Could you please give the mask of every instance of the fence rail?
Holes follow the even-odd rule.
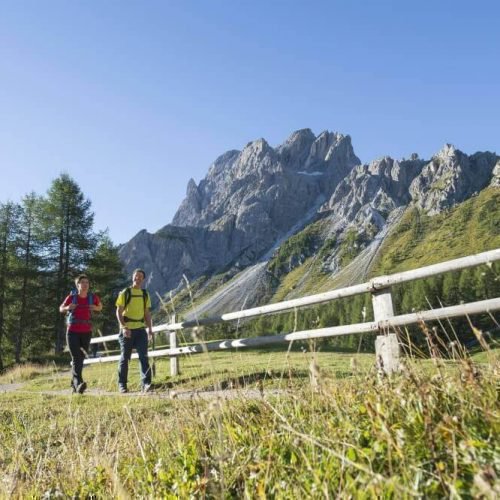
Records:
[[[170,348],[148,352],[150,357],[171,356],[171,371],[174,375],[178,373],[178,355],[193,354],[209,351],[246,347],[251,347],[316,338],[331,337],[361,333],[388,333],[391,328],[413,324],[424,321],[470,315],[500,310],[500,298],[486,300],[397,316],[393,313],[392,298],[390,288],[395,285],[448,272],[460,270],[500,260],[500,248],[490,251],[390,275],[376,277],[365,283],[305,297],[229,313],[218,316],[196,320],[159,325],[153,328],[153,332],[170,331]],[[177,347],[175,334],[177,330],[276,313],[318,304],[365,293],[371,293],[375,321],[363,323],[302,331],[279,335],[268,335],[250,338],[219,341],[181,347]],[[119,360],[119,355],[86,359],[85,364],[100,363]],[[92,343],[99,343],[118,339],[118,335],[92,338]],[[385,351],[377,354],[379,358],[387,355]],[[393,364],[390,359],[386,359],[386,367]],[[394,352],[394,338],[393,343],[388,349]],[[137,358],[136,353],[131,358]]]

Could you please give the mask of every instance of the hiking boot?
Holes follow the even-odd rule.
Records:
[[[142,392],[145,393],[151,392],[152,388],[152,385],[150,384],[145,384],[142,388]]]
[[[77,386],[76,391],[77,392],[81,394],[83,394],[87,388],[87,386],[86,382],[82,382]]]
[[[128,391],[127,387],[122,385],[120,385],[119,388],[119,392],[122,393],[127,393]]]

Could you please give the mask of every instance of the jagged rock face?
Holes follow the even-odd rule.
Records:
[[[469,157],[448,143],[423,169],[421,174],[411,183],[409,191],[412,198],[416,205],[432,215],[463,201],[487,186],[491,179],[492,173],[498,158],[495,154],[488,152],[479,152]]]
[[[388,157],[354,168],[348,176],[340,182],[327,204],[322,207],[322,211],[329,211],[331,223],[330,232],[340,232],[348,226],[355,227],[361,232],[371,226],[379,230],[385,223],[389,214],[395,209],[413,202],[431,215],[463,201],[476,192],[487,186],[492,176],[493,169],[498,158],[495,154],[487,152],[474,154],[470,157],[450,145],[446,145],[430,162],[418,159],[417,155],[412,155],[411,159],[398,161]],[[491,181],[492,185],[496,182],[494,176]]]
[[[120,250],[128,270],[139,264],[151,270],[150,289],[164,291],[176,288],[183,273],[192,279],[212,270],[219,269],[231,263],[243,267],[252,263],[307,215],[315,211],[329,197],[336,186],[359,161],[352,148],[350,137],[336,133],[324,132],[317,137],[308,128],[293,133],[286,142],[274,149],[263,138],[250,143],[241,151],[230,151],[219,157],[210,168],[208,174],[198,185],[191,179],[188,184],[186,197],[174,217],[172,226],[167,226],[154,235],[140,233]]]
[[[147,273],[146,285],[150,291],[162,293],[175,288],[184,280],[184,276],[190,281],[205,273],[222,268],[225,264],[223,253],[218,250],[226,244],[224,233],[211,231],[200,228],[166,226],[155,234],[151,234],[144,230],[140,232],[120,249],[120,255],[127,269],[131,270],[138,267],[145,269]]]
[[[408,204],[410,197],[408,191],[409,185],[420,172],[426,162],[415,157],[411,160],[405,160],[397,161],[387,156],[368,165],[360,165],[354,168],[347,177],[340,182],[327,204],[322,207],[322,211],[329,211],[331,223],[330,231],[340,231],[348,226],[355,226],[362,230],[370,224],[378,229],[383,226],[388,215],[396,208]]]
[[[490,185],[493,187],[500,187],[500,159],[496,164],[493,170],[492,175],[492,179]]]

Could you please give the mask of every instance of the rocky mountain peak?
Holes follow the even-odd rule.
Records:
[[[232,174],[234,178],[242,180],[249,176],[262,175],[263,172],[272,170],[275,165],[275,150],[269,145],[265,139],[261,138],[247,144],[235,160],[233,167]]]
[[[309,163],[313,162],[320,158],[326,160],[329,155],[331,155],[332,151],[345,137],[340,134],[333,132],[324,131],[316,138],[311,147]],[[349,142],[350,144],[350,137]]]
[[[460,151],[456,149],[454,145],[447,143],[443,146],[443,148],[433,157],[436,158],[441,159],[446,161],[447,159],[455,157],[458,153],[462,153]]]
[[[316,138],[313,132],[308,128],[304,128],[306,129],[301,129],[293,132],[288,138],[283,145],[280,146],[280,148],[284,148],[289,147],[293,145],[304,145],[308,143],[309,147]]]
[[[187,196],[191,196],[193,194],[197,194],[197,185],[193,178],[190,178],[188,182],[186,193]]]
[[[265,139],[261,138],[254,141],[248,143],[241,152],[241,156],[240,163],[246,163],[250,161],[255,161],[263,158],[267,154],[273,154],[274,152],[273,148],[269,145]]]
[[[493,170],[498,158],[495,154],[488,152],[479,152],[471,156],[465,154],[450,144],[446,144],[423,169],[420,175],[414,179],[409,189],[410,195],[417,206],[432,215],[463,201],[475,193],[487,186],[491,179]]]
[[[238,150],[230,150],[219,156],[209,168],[208,172],[207,177],[214,177],[218,175],[224,171],[241,152]]]
[[[284,143],[276,148],[276,152],[280,157],[281,161],[286,168],[293,170],[297,170],[303,167],[309,155],[311,147],[316,138],[312,131],[309,129],[302,129],[292,133]]]
[[[174,226],[203,232],[205,238],[217,244],[206,243],[205,264],[207,268],[218,267],[221,262],[251,263],[291,230],[305,224],[315,215],[318,208],[330,196],[340,180],[346,176],[354,166],[360,163],[353,150],[350,137],[339,133],[324,131],[317,138],[309,128],[295,131],[281,146],[273,148],[262,138],[248,143],[241,151],[231,150],[218,157],[210,167],[206,177],[197,185],[192,178],[188,183],[186,196],[173,219]],[[175,248],[187,235],[174,233],[166,225],[160,236],[151,238],[166,248]],[[198,239],[189,232],[191,241]],[[189,279],[194,276],[187,271]],[[164,277],[170,283],[170,278]]]

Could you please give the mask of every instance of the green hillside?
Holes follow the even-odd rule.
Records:
[[[408,209],[404,215],[401,221],[384,242],[377,260],[371,270],[371,276],[402,271],[481,252],[500,247],[500,188],[487,188],[478,195],[444,213],[433,216],[425,215],[415,208]]]
[[[430,216],[413,207],[407,210],[399,223],[386,238],[369,270],[366,280],[372,277],[420,267],[500,247],[500,189],[488,188],[469,200],[441,214]],[[315,241],[316,246],[320,249],[313,253],[306,245],[311,240],[303,235],[311,231],[306,227],[302,232],[292,238],[283,246],[285,255],[300,254],[308,256],[303,263],[278,276],[273,301],[320,292],[346,285],[340,278],[324,268],[325,261],[335,251],[342,270],[351,262],[356,266],[356,254],[360,252],[363,246],[363,239],[360,234],[357,238],[350,232],[348,237],[337,245],[332,238],[320,245]],[[279,254],[271,262],[284,260]]]

